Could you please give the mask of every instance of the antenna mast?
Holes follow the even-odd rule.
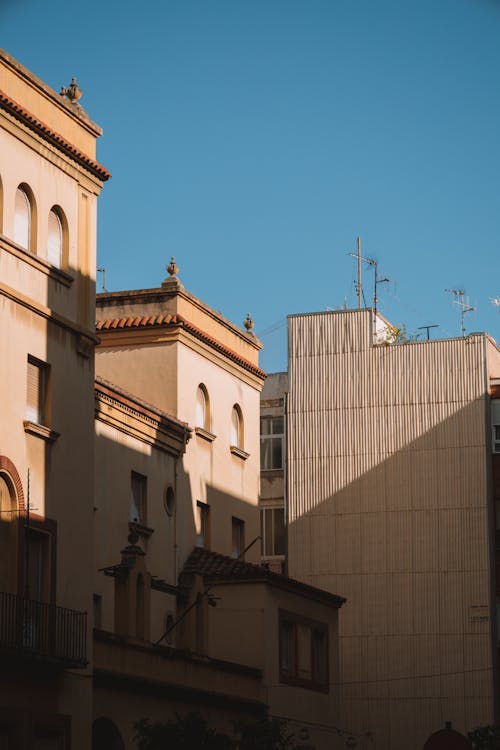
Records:
[[[465,301],[465,291],[462,289],[445,289],[445,291],[450,293],[457,298],[452,302],[460,308],[461,314],[461,334],[463,337],[466,335],[465,324],[465,314],[475,310],[475,308]]]
[[[361,241],[359,235],[357,238],[357,272],[358,276],[357,285],[358,309],[361,309],[362,290],[361,269]]]

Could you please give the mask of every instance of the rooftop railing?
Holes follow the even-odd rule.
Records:
[[[48,660],[66,667],[82,667],[86,665],[86,625],[87,613],[76,611],[51,604],[36,601],[10,593],[0,592],[0,649],[37,659]]]

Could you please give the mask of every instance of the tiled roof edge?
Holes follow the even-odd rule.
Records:
[[[228,347],[207,334],[179,314],[162,313],[157,315],[132,316],[115,319],[98,320],[96,323],[96,328],[99,333],[117,330],[168,325],[178,325],[182,326],[193,335],[206,343],[258,377],[264,379],[268,376],[264,371]]]
[[[7,96],[4,92],[0,90],[0,108],[6,111],[30,129],[39,135],[96,177],[103,181],[109,180],[112,174],[96,161],[87,156],[80,151],[56,132],[39,120],[27,110]]]

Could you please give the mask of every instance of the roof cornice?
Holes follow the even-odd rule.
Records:
[[[156,328],[170,329],[174,328],[182,329],[191,335],[263,381],[267,376],[264,371],[236,352],[207,334],[189,321],[180,314],[162,313],[135,317],[131,316],[117,319],[100,320],[96,322],[97,333],[102,338],[102,342],[105,346],[106,334],[125,332],[136,330]]]
[[[30,130],[34,132],[45,141],[55,147],[66,156],[83,168],[95,177],[104,182],[110,178],[111,174],[100,164],[83,153],[65,139],[58,133],[50,128],[38,119],[31,113],[0,90],[0,109],[6,112]]]

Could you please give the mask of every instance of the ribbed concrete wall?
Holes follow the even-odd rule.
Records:
[[[288,426],[289,574],[348,597],[340,616],[342,695],[346,727],[375,732],[374,748],[422,748],[426,738],[449,720],[461,731],[493,721],[488,522],[486,390],[486,350],[490,348],[489,361],[498,363],[497,351],[485,336],[401,345],[371,345],[371,312],[365,310],[293,316],[289,319],[289,407]]]

